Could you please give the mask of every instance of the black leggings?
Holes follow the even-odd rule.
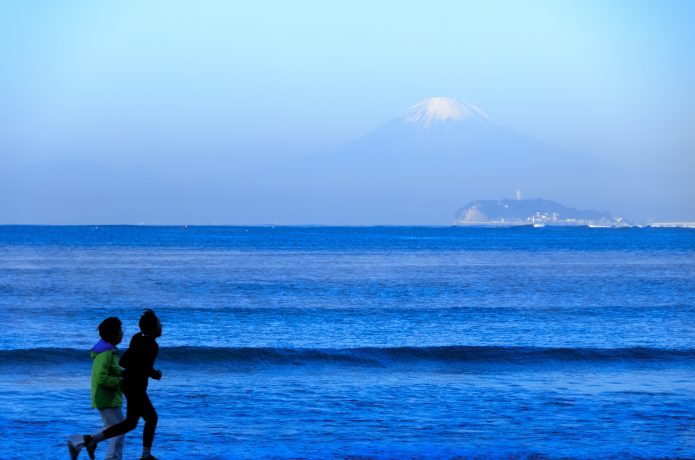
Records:
[[[145,422],[143,434],[143,447],[152,447],[158,416],[146,392],[146,387],[141,386],[133,387],[124,381],[122,389],[127,399],[127,410],[125,420],[104,430],[104,439],[110,438],[124,434],[136,428],[140,417],[142,417]]]

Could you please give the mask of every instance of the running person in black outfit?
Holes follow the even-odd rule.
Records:
[[[157,380],[161,379],[162,372],[153,368],[159,349],[156,338],[161,336],[162,326],[160,321],[152,310],[147,309],[140,319],[139,324],[141,332],[133,336],[128,349],[120,359],[120,364],[124,369],[121,387],[127,401],[126,419],[122,422],[112,426],[100,433],[93,436],[85,435],[85,447],[91,459],[95,458],[94,453],[98,443],[103,440],[127,433],[136,427],[141,416],[145,422],[143,436],[143,451],[141,460],[157,460],[150,454],[158,418],[157,414],[147,394],[148,378],[152,378]]]

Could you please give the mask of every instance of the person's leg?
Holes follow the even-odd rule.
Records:
[[[98,443],[106,439],[109,439],[126,433],[133,430],[136,426],[140,417],[143,404],[143,399],[146,395],[145,391],[133,391],[124,386],[123,391],[127,401],[126,419],[121,422],[108,428],[102,432],[98,433],[93,436],[85,435],[85,447],[91,459],[95,458],[94,452]]]
[[[122,435],[136,428],[138,422],[141,414],[142,405],[143,398],[138,395],[131,395],[127,402],[126,418],[122,421],[104,430],[100,440],[95,435],[95,440],[99,441],[108,439]]]
[[[150,451],[152,446],[158,420],[158,415],[146,393],[144,397],[141,416],[145,422],[143,433],[143,457],[150,455]]]
[[[112,408],[104,408],[99,411],[104,423],[104,428],[106,429],[112,426],[116,425],[124,420],[123,412],[121,407],[114,407]],[[122,460],[122,453],[125,435],[120,435],[110,438],[108,451],[106,456],[106,460]]]

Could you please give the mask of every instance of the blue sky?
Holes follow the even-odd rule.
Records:
[[[693,176],[695,169],[695,136],[691,127],[695,118],[695,5],[691,2],[588,1],[394,2],[224,2],[48,1],[44,2],[5,2],[0,5],[0,172],[21,182],[22,175],[52,162],[84,161],[127,174],[154,171],[153,188],[163,188],[184,177],[187,188],[203,189],[209,175],[218,176],[250,163],[273,162],[335,148],[377,127],[428,96],[451,96],[473,103],[518,130],[566,149],[589,152],[625,167],[625,181],[652,183],[642,199],[645,218],[695,218]],[[91,212],[94,205],[66,198],[63,222],[53,214],[38,180],[33,199],[5,185],[1,221],[75,223],[111,219],[117,221],[147,220],[147,208],[135,216],[125,212],[131,199],[125,188],[112,215]],[[186,214],[187,206],[201,208],[195,199],[183,207],[172,206],[164,195],[151,201],[160,222],[217,221],[213,213]],[[240,220],[227,216],[225,223],[268,223],[274,219],[261,213],[264,203],[259,197],[254,212],[239,211]],[[659,214],[663,202],[670,203],[669,211]]]

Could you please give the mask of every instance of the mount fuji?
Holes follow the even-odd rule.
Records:
[[[550,166],[566,169],[568,163],[575,167],[577,162],[592,162],[591,157],[567,152],[517,132],[497,121],[475,105],[446,97],[432,97],[412,106],[398,117],[369,133],[343,146],[333,153],[333,157],[341,157],[346,163],[369,160],[374,165],[384,162],[392,166],[408,161],[452,164],[461,163],[476,169],[487,166],[493,168],[496,175],[513,168],[516,172],[513,176],[521,178],[520,171],[535,174],[539,165],[544,171]]]
[[[482,198],[506,196],[520,188],[527,197],[546,197],[571,203],[576,206],[592,207],[601,195],[600,188],[607,180],[607,166],[592,156],[564,150],[515,131],[472,104],[447,97],[433,97],[424,100],[406,110],[399,116],[370,132],[326,154],[313,157],[309,165],[305,165],[301,188],[309,188],[324,201],[328,198],[341,210],[346,222],[405,223],[451,222],[455,211],[464,202]],[[326,214],[336,210],[323,209]]]

